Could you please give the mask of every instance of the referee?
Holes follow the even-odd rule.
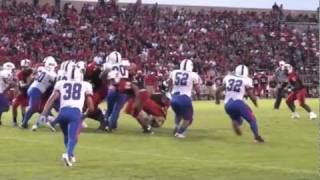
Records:
[[[284,65],[287,64],[283,61],[280,61],[279,64],[281,66],[276,69],[274,78],[277,84],[276,91],[276,99],[274,105],[274,109],[279,109],[282,99],[285,87],[288,85],[287,74],[286,76]]]

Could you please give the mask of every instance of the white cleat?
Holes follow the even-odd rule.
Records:
[[[309,115],[310,120],[314,120],[317,119],[317,114],[313,112],[310,112]]]
[[[181,138],[182,139],[187,137],[183,134],[177,133],[175,133],[175,137],[177,138]]]
[[[64,153],[63,155],[62,153],[62,159],[67,167],[72,167],[73,165],[71,161],[71,158],[67,155],[69,154]]]
[[[38,126],[35,124],[33,125],[31,130],[35,132],[36,130],[37,132]]]
[[[76,159],[75,156],[71,156],[70,159],[71,163],[76,163]]]
[[[299,119],[300,117],[300,116],[297,112],[293,112],[295,113],[292,113],[291,118],[294,119]]]
[[[82,123],[82,128],[88,128],[88,126],[83,120]]]
[[[54,128],[51,124],[51,122],[46,122],[46,126],[53,132],[56,132],[55,126]]]

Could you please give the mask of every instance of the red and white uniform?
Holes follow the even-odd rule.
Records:
[[[305,104],[305,99],[307,95],[307,90],[305,86],[303,84],[300,78],[296,72],[294,71],[288,74],[288,80],[290,84],[293,88],[292,92],[288,95],[287,100],[289,102],[295,102],[293,101],[298,100],[299,104],[301,105]]]
[[[19,82],[19,93],[13,100],[12,106],[16,107],[20,106],[24,107],[28,106],[28,98],[27,91],[30,85],[31,84],[26,84],[28,83],[27,80],[32,75],[33,71],[32,69],[28,69],[24,70],[21,70],[16,73],[16,77]]]

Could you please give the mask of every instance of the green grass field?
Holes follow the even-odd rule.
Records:
[[[76,149],[77,162],[73,168],[66,168],[61,160],[61,154],[65,151],[61,132],[53,133],[44,127],[36,132],[11,127],[11,113],[4,114],[3,121],[4,125],[0,127],[0,178],[9,180],[22,179],[70,180],[79,179],[186,179],[251,180],[255,179],[300,180],[319,179],[318,165],[318,123],[308,119],[308,114],[298,107],[302,119],[294,121],[286,106],[282,104],[281,110],[276,111],[272,109],[272,100],[260,100],[258,109],[252,108],[257,117],[261,134],[266,140],[265,144],[253,144],[253,139],[247,122],[243,127],[244,136],[238,137],[232,131],[230,121],[224,111],[223,105],[216,105],[209,101],[194,102],[195,114],[194,123],[188,131],[186,139],[177,139],[172,136],[173,118],[171,111],[163,128],[156,130],[155,135],[148,135],[142,134],[138,124],[129,116],[122,114],[120,118],[119,130],[111,134],[96,131],[97,123],[88,119],[89,128],[83,131]],[[314,99],[307,101],[317,113],[318,110],[318,101]]]

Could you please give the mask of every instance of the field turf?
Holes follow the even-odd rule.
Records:
[[[244,123],[243,129],[244,135],[239,137],[234,134],[231,128],[230,120],[224,112],[223,105],[216,105],[211,101],[194,102],[195,114],[194,124],[188,130],[186,139],[177,139],[172,136],[173,116],[171,109],[168,119],[163,128],[156,130],[155,135],[148,135],[142,134],[137,122],[127,115],[121,114],[119,129],[112,134],[96,131],[97,123],[88,119],[89,128],[82,132],[76,151],[77,162],[73,168],[66,168],[61,160],[61,154],[65,151],[61,132],[52,133],[44,127],[35,132],[11,127],[11,113],[3,114],[3,124],[0,128],[0,179],[13,180],[17,179],[32,180],[40,180],[113,179],[172,179],[187,180],[191,179],[246,180],[256,179],[299,180],[320,179],[318,172],[319,140],[318,136],[319,130],[318,122],[309,120],[308,114],[298,107],[301,116],[300,120],[291,120],[291,115],[284,103],[279,110],[272,110],[272,100],[260,100],[258,109],[251,106],[257,118],[261,134],[266,140],[266,144],[254,144],[248,124]],[[317,113],[319,106],[316,99],[309,99],[308,102]]]

